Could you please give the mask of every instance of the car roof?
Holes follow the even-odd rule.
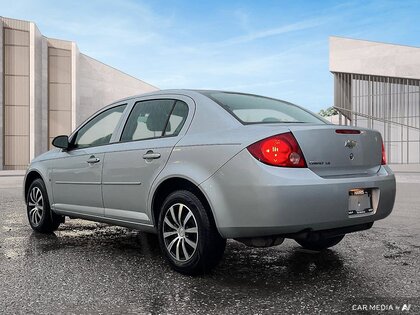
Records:
[[[130,100],[141,97],[165,95],[172,95],[177,94],[191,97],[192,98],[199,96],[206,96],[204,92],[212,92],[231,93],[255,96],[268,98],[275,99],[271,97],[249,93],[240,92],[234,91],[219,90],[209,89],[165,89],[141,94],[139,94],[120,99],[112,103],[113,104],[121,102]],[[276,99],[277,100],[289,103],[289,102],[280,99]]]
[[[188,96],[193,97],[197,95],[198,91],[199,90],[185,89],[163,89],[165,90],[161,90],[134,95],[114,101],[112,104],[118,103],[124,101],[126,101],[141,97],[152,96],[157,95],[155,96],[164,95],[172,95],[176,94]]]

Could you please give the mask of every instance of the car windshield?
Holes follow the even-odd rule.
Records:
[[[282,101],[270,98],[254,95],[228,92],[212,91],[201,91],[202,94],[208,97],[223,107],[243,124],[276,123],[309,123],[324,124],[326,123],[313,114],[295,105]]]

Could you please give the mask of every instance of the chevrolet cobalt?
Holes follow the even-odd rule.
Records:
[[[322,250],[338,244],[347,233],[369,229],[376,220],[383,219],[391,213],[395,197],[395,177],[387,165],[381,134],[375,130],[334,125],[303,108],[281,100],[249,94],[218,91],[186,90],[166,90],[124,99],[103,108],[87,120],[70,135],[57,136],[53,141],[54,149],[37,157],[31,162],[25,177],[24,191],[29,222],[34,231],[50,233],[57,229],[66,216],[108,223],[158,234],[161,249],[172,268],[186,274],[198,274],[210,271],[222,258],[227,238],[233,238],[250,246],[263,247],[278,245],[286,238],[292,238],[305,249]]]

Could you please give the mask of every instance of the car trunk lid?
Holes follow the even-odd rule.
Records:
[[[356,176],[371,175],[378,172],[381,164],[382,156],[382,139],[379,132],[372,130],[349,127],[330,125],[313,125],[311,126],[299,125],[289,126],[290,131],[292,132],[300,146],[306,161],[308,167],[313,171],[320,176],[325,177]]]

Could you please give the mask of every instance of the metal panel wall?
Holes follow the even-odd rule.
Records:
[[[375,129],[381,132],[387,153],[388,163],[393,164],[399,164],[420,163],[420,80],[344,73],[334,73],[335,80],[334,101],[334,106],[349,117],[352,125]],[[347,91],[351,91],[349,102],[347,99],[348,95]]]
[[[48,107],[49,142],[50,148],[52,140],[55,136],[64,134],[68,135],[71,131],[71,110],[71,50],[49,47],[48,50],[48,99],[49,109]]]
[[[3,95],[4,107],[4,169],[12,170],[17,169],[25,169],[29,161],[29,128],[30,124],[29,119],[29,59],[30,47],[29,32],[21,30],[5,27],[3,31],[3,62],[4,78],[3,85],[4,91]]]

